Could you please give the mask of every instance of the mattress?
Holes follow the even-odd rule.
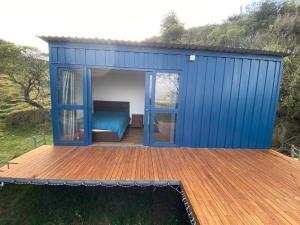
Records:
[[[123,136],[130,121],[130,118],[128,114],[124,112],[106,112],[100,111],[98,112],[94,112],[92,116],[92,129],[95,130],[103,130],[116,132],[119,140],[121,140]]]

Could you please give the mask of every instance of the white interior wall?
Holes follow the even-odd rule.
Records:
[[[92,71],[92,94],[93,100],[116,101],[130,101],[130,117],[133,113],[144,114],[145,77],[143,72],[136,71],[112,70],[96,69]]]

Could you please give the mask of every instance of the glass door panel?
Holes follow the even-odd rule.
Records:
[[[84,111],[82,110],[73,110],[63,109],[59,111],[59,132],[60,136],[59,137],[60,141],[83,141],[84,139]]]
[[[148,101],[149,107],[148,106],[150,116],[149,125],[150,129],[149,134],[150,142],[149,140],[150,145],[163,146],[172,146],[176,145],[176,128],[177,116],[179,97],[179,90],[180,78],[179,73],[161,72],[157,72],[153,74],[151,81],[148,78],[148,83],[150,84]]]
[[[176,113],[162,112],[154,112],[154,136],[153,134],[154,143],[166,143],[175,144],[176,120]]]
[[[58,104],[62,104],[65,105],[69,104],[74,105],[83,105],[83,79],[82,70],[76,69],[60,69],[58,79]]]
[[[158,108],[177,108],[178,103],[179,89],[179,74],[177,73],[164,73],[158,72],[160,73],[156,73],[155,94],[155,107]]]
[[[57,112],[58,117],[56,122],[57,126],[56,140],[60,143],[66,143],[70,144],[75,143],[81,144],[86,143],[85,120],[85,111],[84,96],[85,84],[84,73],[82,68],[57,68],[56,84],[57,90]]]

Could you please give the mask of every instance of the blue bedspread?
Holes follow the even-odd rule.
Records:
[[[111,130],[117,133],[119,140],[121,140],[128,125],[130,121],[130,118],[127,113],[123,112],[107,112],[99,111],[101,112],[97,112],[93,113],[92,120],[92,128],[95,129],[107,130]]]

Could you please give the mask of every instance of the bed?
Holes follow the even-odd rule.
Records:
[[[129,110],[129,102],[109,101],[104,101],[94,100],[93,103],[94,111],[92,115],[92,128],[93,142],[110,142],[121,141],[128,126],[130,121]]]

